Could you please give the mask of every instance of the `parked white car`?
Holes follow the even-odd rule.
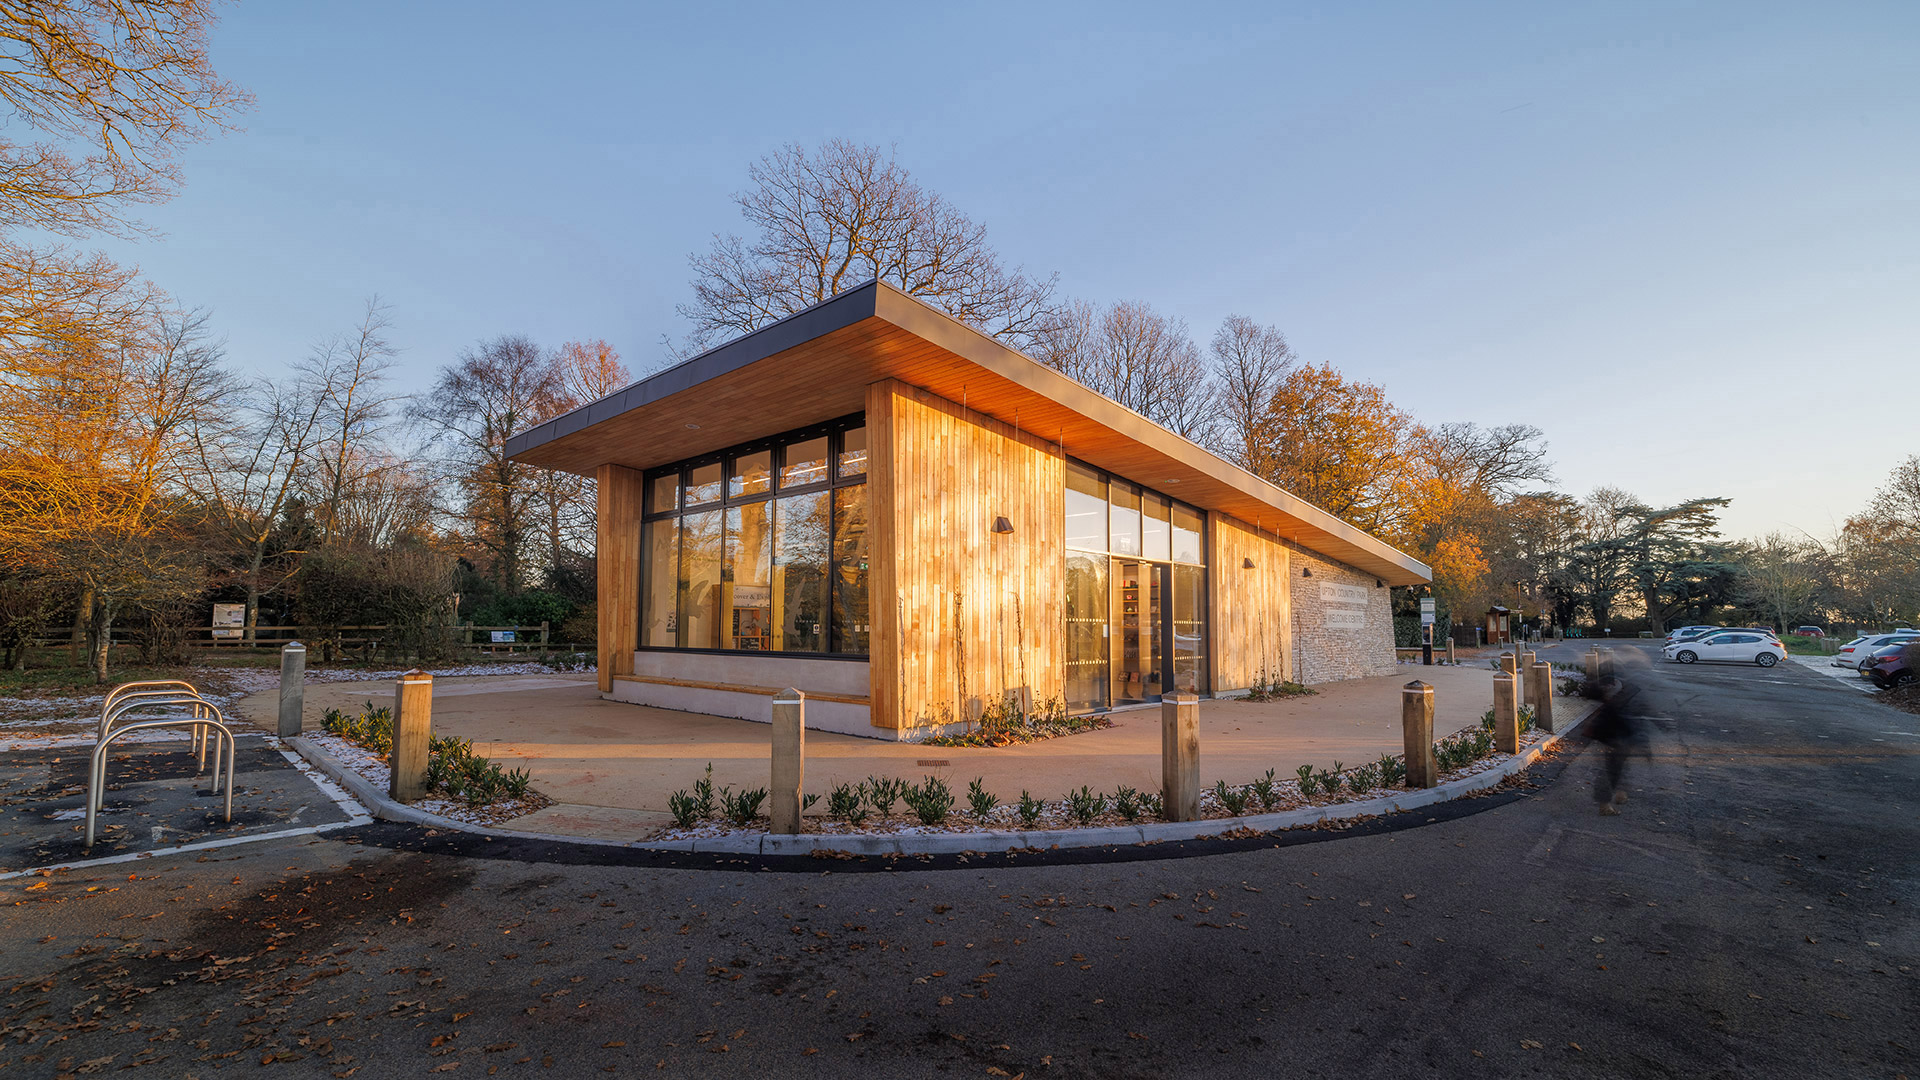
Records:
[[[1683,664],[1707,661],[1753,663],[1763,667],[1771,667],[1786,659],[1786,648],[1776,638],[1758,631],[1741,631],[1735,630],[1710,634],[1691,641],[1675,642],[1664,647],[1663,654],[1666,659]]]
[[[1920,637],[1920,632],[1908,631],[1859,637],[1841,647],[1830,666],[1858,669],[1860,661],[1871,655],[1876,651],[1889,645],[1906,643]]]

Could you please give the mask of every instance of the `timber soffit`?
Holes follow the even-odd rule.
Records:
[[[873,281],[727,343],[508,439],[508,456],[531,464],[566,467],[559,459],[576,457],[586,430],[735,373],[786,351],[872,320],[882,331],[904,332],[960,362],[933,365],[900,359],[901,349],[875,345],[871,364],[859,374],[869,382],[890,376],[952,398],[969,398],[972,410],[1039,435],[1064,440],[1068,453],[1152,487],[1167,473],[1190,483],[1169,493],[1260,525],[1263,530],[1381,577],[1388,584],[1419,584],[1431,580],[1431,568],[1359,529],[1265,481],[1159,425],[887,284]],[[1102,461],[1099,443],[1117,438],[1129,450],[1127,460]],[[728,432],[721,441],[730,443],[759,432]],[[968,370],[987,376],[976,389],[969,385]]]

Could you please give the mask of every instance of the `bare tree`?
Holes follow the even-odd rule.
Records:
[[[390,308],[376,295],[367,299],[361,320],[354,330],[323,340],[298,367],[301,392],[318,403],[311,482],[313,503],[317,506],[322,543],[331,542],[338,532],[343,503],[352,497],[361,478],[352,465],[367,458],[364,451],[370,447],[398,399],[384,384],[398,354],[388,336],[392,326]]]
[[[206,54],[215,5],[207,0],[40,0],[0,4],[0,97],[16,120],[46,139],[28,144],[0,137],[0,231],[29,228],[76,236],[95,230],[138,231],[122,214],[127,203],[156,203],[172,195],[179,183],[176,155],[182,145],[229,124],[250,102],[249,95],[218,78]]]
[[[408,411],[429,430],[433,446],[445,455],[444,462],[462,494],[454,515],[491,558],[494,577],[509,595],[522,589],[530,541],[537,536],[538,470],[508,459],[505,448],[507,436],[555,415],[561,400],[554,368],[534,342],[524,336],[504,335],[463,351],[456,364],[443,368],[434,388]]]
[[[873,279],[884,280],[1015,346],[1024,347],[1053,324],[1055,277],[1032,279],[1019,269],[1007,269],[987,243],[985,228],[913,179],[891,151],[832,138],[813,151],[789,144],[749,167],[750,188],[734,198],[757,236],[716,235],[708,253],[692,255],[694,300],[677,310],[693,324],[686,351],[699,351],[720,340],[748,333]]]
[[[541,470],[535,474],[538,502],[543,519],[546,556],[550,566],[558,568],[573,555],[592,550],[595,540],[595,513],[594,480],[558,470]],[[555,399],[552,408],[556,415],[592,402],[627,384],[632,378],[617,352],[604,340],[566,342],[549,355],[547,362],[552,372]]]
[[[264,577],[275,530],[304,476],[326,397],[315,392],[283,399],[272,384],[264,381],[230,392],[227,407],[215,415],[197,417],[192,430],[192,482],[213,535],[225,543],[238,562],[237,576],[245,590],[244,639],[254,641],[261,595],[274,587]]]
[[[1241,315],[1229,315],[1217,330],[1209,346],[1220,389],[1217,443],[1229,458],[1258,475],[1271,474],[1274,463],[1266,458],[1271,448],[1258,437],[1273,398],[1297,358],[1278,327],[1264,326]]]
[[[1033,354],[1042,362],[1182,436],[1201,442],[1206,437],[1216,401],[1211,373],[1182,320],[1162,315],[1145,303],[1128,301],[1100,309],[1081,301],[1066,305],[1056,327],[1036,341]]]

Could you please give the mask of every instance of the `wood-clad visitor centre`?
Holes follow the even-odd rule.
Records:
[[[770,720],[773,694],[788,685],[805,691],[807,727],[899,740],[935,733],[1013,698],[1087,713],[1152,702],[1171,691],[1226,695],[1268,681],[1320,682],[1393,673],[1394,658],[1388,586],[1430,581],[1426,565],[885,283],[868,283],[510,438],[512,460],[598,478],[599,689],[611,699],[746,719]]]

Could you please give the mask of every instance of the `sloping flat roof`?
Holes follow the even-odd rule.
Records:
[[[1062,445],[1068,455],[1203,508],[1220,511],[1395,584],[1428,583],[1432,570],[1418,560],[887,284],[871,282],[641,380],[594,402],[508,438],[506,450],[514,461],[591,476],[601,463],[645,469],[716,451],[752,438],[863,410],[869,383],[895,378]]]

